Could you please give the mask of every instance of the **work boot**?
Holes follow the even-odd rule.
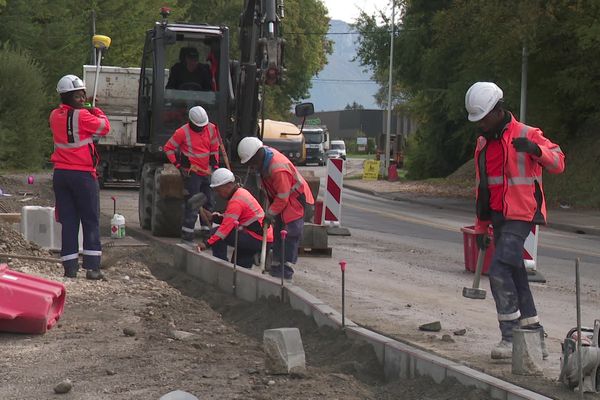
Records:
[[[91,280],[100,280],[104,278],[104,276],[100,270],[87,270],[86,275],[86,279]]]
[[[77,278],[77,275],[78,269],[65,269],[64,273],[64,277],[73,278]]]
[[[492,348],[491,354],[491,358],[496,360],[501,359],[512,359],[512,342],[503,339]]]

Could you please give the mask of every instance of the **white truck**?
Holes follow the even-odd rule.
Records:
[[[123,184],[139,184],[139,176],[143,160],[143,152],[144,144],[137,142],[137,114],[140,68],[129,68],[110,66],[101,66],[99,74],[96,105],[104,111],[110,121],[111,129],[107,136],[98,138],[97,149],[100,155],[100,162],[97,169],[100,185],[119,183]],[[86,85],[88,95],[92,96],[96,73],[96,65],[83,65],[83,79]]]
[[[329,133],[326,126],[310,126],[305,126],[302,130],[305,139],[306,157],[305,164],[316,163],[319,165],[325,165],[326,159],[325,153],[329,148]]]

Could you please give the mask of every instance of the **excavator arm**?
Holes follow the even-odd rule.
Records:
[[[240,19],[240,60],[236,99],[236,123],[232,143],[235,149],[239,140],[247,136],[260,136],[257,131],[258,116],[262,109],[263,85],[279,84],[282,80],[283,66],[283,54],[284,42],[281,36],[281,29],[280,22],[284,15],[283,6],[283,0],[246,0]]]

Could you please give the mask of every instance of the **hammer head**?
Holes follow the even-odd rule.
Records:
[[[194,195],[189,199],[187,201],[189,207],[194,209],[198,209],[198,210],[206,204],[207,200],[207,198],[205,194],[200,192]]]
[[[486,297],[486,290],[484,289],[468,287],[463,287],[462,295],[467,298],[474,299],[485,299]]]

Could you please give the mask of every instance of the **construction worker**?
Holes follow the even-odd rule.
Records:
[[[194,195],[201,192],[205,194],[207,201],[203,208],[212,212],[213,202],[210,187],[210,176],[213,170],[218,168],[219,158],[219,132],[217,126],[209,122],[208,116],[204,108],[200,106],[190,108],[188,115],[189,122],[176,130],[164,147],[164,151],[170,162],[176,166],[181,172],[184,180],[185,196],[185,202],[184,217],[181,230],[182,241],[189,245],[194,245],[194,229],[199,210],[194,207],[188,200]],[[201,230],[207,234],[210,229],[207,222],[201,220]]]
[[[180,49],[179,62],[175,63],[170,69],[169,78],[166,87],[168,89],[188,90],[199,91],[208,91],[212,90],[212,77],[210,67],[206,64],[199,62],[199,51],[194,47],[184,47]]]
[[[274,226],[273,264],[270,270],[272,276],[279,277],[283,274],[284,279],[291,279],[294,273],[294,268],[298,255],[298,249],[303,232],[305,209],[309,210],[314,203],[313,196],[307,183],[290,160],[277,150],[264,145],[257,137],[246,137],[240,141],[237,150],[242,164],[247,164],[259,173],[262,183],[270,202],[265,218],[266,223]],[[279,233],[284,229],[288,232],[285,242],[285,256],[284,265],[281,265],[282,240]]]
[[[477,241],[479,248],[487,247],[487,235],[489,223],[493,225],[495,250],[489,272],[490,285],[496,305],[502,340],[491,350],[492,359],[512,358],[513,328],[537,329],[541,335],[543,355],[546,359],[548,355],[544,340],[544,332],[537,313],[523,260],[524,242],[535,224],[546,224],[546,208],[542,184],[542,168],[551,173],[561,173],[564,169],[564,156],[559,146],[546,139],[539,128],[531,127],[519,122],[503,105],[503,92],[496,84],[489,82],[477,82],[466,91],[465,104],[469,121],[477,123],[479,135],[475,152],[475,163],[478,186],[476,192],[476,223]]]
[[[86,279],[97,280],[103,278],[100,268],[101,256],[101,247],[99,225],[99,189],[96,172],[99,159],[93,140],[93,135],[104,136],[110,131],[110,121],[99,107],[83,108],[86,101],[86,89],[82,80],[74,75],[67,75],[58,80],[57,89],[61,99],[61,105],[52,111],[49,118],[50,127],[53,133],[54,149],[51,159],[54,165],[53,186],[55,196],[57,220],[62,224],[62,238],[61,257],[65,277],[75,278],[79,269],[79,245],[78,240],[80,223],[83,230],[83,268],[87,270]]]
[[[211,187],[219,196],[227,201],[227,206],[221,218],[220,225],[208,239],[198,245],[199,250],[204,250],[210,247],[214,256],[227,261],[227,246],[235,246],[235,221],[239,221],[239,225],[237,245],[237,265],[247,268],[251,268],[254,262],[254,257],[260,253],[263,235],[263,229],[267,228],[267,243],[271,243],[273,239],[273,227],[263,225],[265,214],[262,208],[250,192],[235,183],[234,173],[225,168],[218,168],[211,177]]]

